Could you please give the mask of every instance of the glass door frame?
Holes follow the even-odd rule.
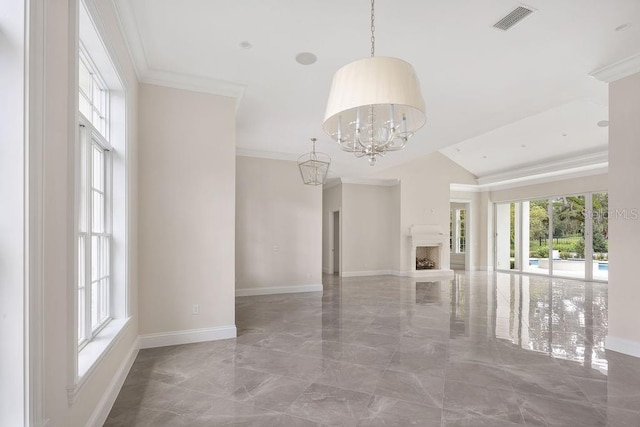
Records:
[[[494,236],[493,249],[494,254],[493,261],[494,271],[526,274],[567,279],[582,280],[590,282],[608,283],[608,280],[594,278],[593,271],[593,217],[591,213],[593,209],[593,194],[603,192],[594,190],[593,192],[582,193],[507,201],[493,202],[493,232]],[[570,276],[554,274],[553,245],[553,206],[552,201],[558,197],[583,196],[585,200],[584,231],[584,253],[585,265],[584,278],[578,278]],[[523,242],[523,203],[534,200],[545,200],[549,202],[547,207],[549,246],[548,250],[549,268],[548,272],[541,273],[524,270],[524,245],[530,242]],[[514,250],[515,260],[514,269],[503,269],[497,267],[498,245],[497,238],[498,206],[502,204],[515,204],[515,246]],[[527,263],[529,256],[527,254]]]

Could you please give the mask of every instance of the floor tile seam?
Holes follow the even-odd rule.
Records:
[[[615,410],[620,410],[629,411],[639,415],[640,418],[640,411],[628,408],[629,407],[619,406],[615,404],[611,404],[607,402],[605,407]],[[592,405],[597,409],[602,405],[595,404]]]
[[[603,410],[608,409],[619,410],[627,412],[630,412],[634,414],[637,414],[640,420],[640,410],[631,409],[623,407],[606,405],[596,405],[598,404],[594,405],[601,413],[601,409]]]
[[[518,404],[518,409],[520,414],[522,418],[522,423],[514,423],[508,419],[488,415],[471,410],[468,410],[468,413],[472,414],[473,416],[487,420],[493,420],[512,423],[522,425],[526,425],[526,421]],[[458,414],[465,415],[465,412],[463,412],[456,410],[445,408],[443,406],[442,412],[443,422],[445,419],[445,411],[452,412]]]
[[[438,409],[442,411],[444,410],[443,405],[444,407],[444,391],[442,397],[442,402],[443,402],[441,406],[433,405],[427,404],[429,403],[420,402],[413,400],[409,400],[401,397],[391,396],[387,396],[383,394],[379,394],[374,391],[372,394],[374,397],[387,398],[393,399],[404,403],[415,404],[419,405],[433,409]],[[376,386],[376,391],[378,388]]]
[[[608,384],[608,375],[604,378],[599,378],[587,377],[576,375],[570,374],[572,373],[567,373],[566,375],[575,381],[578,386],[580,387],[577,381],[582,380],[587,380],[595,382],[601,382],[607,384]]]
[[[588,407],[595,409],[600,415],[600,411],[597,410],[597,406],[591,403],[588,399],[586,403],[582,403],[581,401],[568,399],[556,396],[550,396],[547,394],[532,393],[526,392],[516,391],[514,394],[518,397],[525,397],[529,396],[536,397],[540,397],[563,403],[576,405]],[[520,403],[517,404],[520,406]]]
[[[540,394],[542,393],[525,392],[518,390],[515,383],[517,376],[508,371],[505,370],[507,376],[507,380],[508,380],[512,388],[513,392],[517,394],[534,395],[548,397],[548,393]],[[557,375],[548,374],[544,374],[544,376],[552,378],[557,378]],[[586,397],[584,393],[577,384],[575,384],[579,391]],[[540,374],[535,374],[536,379]],[[528,381],[527,384],[531,384]],[[533,384],[537,384],[537,382]]]
[[[303,379],[298,377],[294,377],[275,373],[257,369],[252,368],[240,367],[233,367],[240,369],[251,372],[256,373],[268,375],[274,377],[278,377],[298,381],[307,383],[312,384],[317,378],[316,376],[313,380]],[[226,398],[227,396],[225,395],[207,392],[200,389],[186,387],[180,383],[176,384],[169,384],[171,385],[192,391],[200,392],[206,394],[216,397],[221,397]],[[182,381],[184,382],[188,380]]]
[[[342,385],[338,386],[334,384],[326,382],[323,382],[319,376],[318,378],[316,378],[312,384],[314,383],[332,387],[341,388],[349,391],[361,393],[369,394],[373,395],[375,393],[373,391],[369,392],[370,391],[364,391],[361,389],[352,388]],[[377,383],[374,388],[375,390],[377,387]]]
[[[349,346],[360,347],[358,348],[369,349],[378,350],[395,351],[393,350],[381,347],[365,346],[366,345],[357,344],[353,344],[340,341],[321,340],[317,343],[322,343],[322,341],[328,341],[332,343],[343,344]],[[304,356],[312,357],[316,357],[317,359],[317,356],[315,356],[303,353],[294,353]],[[276,351],[284,352],[285,351],[279,350],[273,350]],[[324,357],[319,357],[322,358],[326,358]],[[290,354],[292,353],[287,353]]]
[[[168,413],[179,416],[189,416],[186,414],[181,414],[177,412],[173,411],[169,409],[160,409],[140,403],[140,404],[130,408],[131,409],[137,409],[141,408],[154,411],[156,413],[153,419],[164,413]],[[189,418],[193,419],[196,419],[199,415],[197,416],[192,416]]]
[[[454,383],[466,385],[477,386],[494,389],[502,391],[508,391],[513,393],[514,395],[517,394],[512,385],[507,379],[507,384],[505,386],[509,388],[501,388],[496,386],[490,385],[481,384],[473,382],[458,380],[450,379],[446,379],[445,377],[445,388],[447,382],[452,383]]]
[[[515,425],[527,425],[522,412],[520,412],[522,417],[523,423],[515,423],[509,420],[502,418],[491,416],[484,414],[473,412],[472,413],[475,417],[487,420],[494,420],[504,422],[511,423]],[[449,409],[444,409],[443,407],[442,411],[443,425],[446,419],[445,416],[445,411],[451,412],[462,415],[465,415],[465,412]]]
[[[392,351],[393,350],[386,347],[383,347],[371,345],[367,345],[358,343],[359,344],[354,344],[349,342],[334,340],[328,339],[324,340],[324,339],[321,341],[326,341],[333,342],[341,344],[345,344],[350,345],[363,347],[373,349],[379,350],[379,349]],[[390,336],[392,335],[388,335],[386,336]]]
[[[402,403],[405,403],[413,405],[418,405],[430,409],[436,409],[441,411],[441,420],[442,418],[442,414],[444,411],[442,407],[435,406],[429,405],[425,403],[413,401],[408,400],[396,397],[388,396],[372,393],[369,401],[366,406],[366,410],[368,410],[372,402],[377,398],[392,399]],[[367,411],[365,411],[362,416],[358,419],[358,423],[363,420],[363,418],[367,415]]]
[[[258,373],[265,374],[273,376],[281,377],[287,379],[305,382],[309,382],[313,383],[321,374],[320,374],[312,379],[314,380],[309,380],[305,378],[296,377],[267,371],[253,368],[242,367],[238,367],[238,368]]]
[[[378,368],[382,369],[381,365],[368,365],[351,362],[347,362],[341,359],[337,359],[329,358],[325,356],[321,356],[311,355],[303,353],[292,353],[286,352],[279,350],[271,350],[276,351],[280,353],[284,353],[290,356],[300,356],[316,360],[329,361],[333,362],[346,363],[351,365],[355,365],[360,367],[371,368]],[[248,369],[250,368],[241,367],[244,369]],[[295,379],[297,377],[289,377]],[[259,346],[254,348],[260,348]],[[259,372],[265,372],[264,370]],[[276,375],[281,375],[280,373]],[[286,376],[285,374],[281,376]]]
[[[339,359],[334,359],[326,357],[322,357],[324,358],[318,358],[316,359],[327,361],[342,363],[346,363],[352,365],[359,366],[357,367],[369,368],[380,369],[384,370],[384,367],[381,365],[376,364],[376,365],[371,364],[365,365],[367,364],[360,364],[351,362],[347,362],[343,360]]]
[[[249,401],[235,400],[237,399],[227,398],[227,400],[231,400],[235,402],[250,405],[256,408],[268,411],[274,414],[278,414],[292,416],[294,415],[287,413],[288,410],[293,404],[304,392],[304,391],[294,398],[286,408],[282,410],[278,410],[266,407],[255,403],[253,399]],[[305,419],[299,416],[294,416],[298,418]],[[305,392],[308,387],[307,385]],[[310,421],[312,420],[304,419]]]

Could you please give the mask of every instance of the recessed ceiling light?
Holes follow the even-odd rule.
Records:
[[[487,159],[489,157],[485,155],[484,154],[483,159]]]
[[[569,133],[563,132],[562,135],[564,137],[566,137],[568,134]]]
[[[602,121],[598,121],[597,124],[598,127],[604,128],[609,126],[609,121],[607,120],[600,120]]]
[[[295,58],[297,63],[304,65],[310,65],[316,62],[317,58],[313,53],[309,52],[302,52],[298,54],[297,54]]]
[[[526,148],[526,146],[527,145],[523,144],[522,143],[521,148]]]
[[[627,29],[631,26],[631,23],[626,23],[624,24],[620,25],[614,29],[616,30],[614,31],[618,32],[623,31]]]
[[[244,49],[251,49],[253,47],[251,43],[247,41],[243,41],[239,43],[239,46]]]
[[[459,152],[457,153],[461,152],[461,149],[460,148],[456,148],[456,152]]]

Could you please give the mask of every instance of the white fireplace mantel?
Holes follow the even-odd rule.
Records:
[[[449,257],[445,255],[445,250],[448,251],[448,246],[449,235],[444,233],[438,225],[412,225],[409,229],[410,246],[411,250],[408,252],[410,255],[409,264],[411,267],[411,277],[423,277],[452,276],[453,272],[450,268],[449,261]],[[422,246],[431,246],[438,247],[440,268],[432,270],[416,270],[416,248]]]
[[[449,236],[441,232],[439,226],[433,225],[412,225],[409,229],[409,235],[411,240],[411,244],[414,248],[417,246],[445,244]]]

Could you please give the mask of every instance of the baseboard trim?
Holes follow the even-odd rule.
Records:
[[[136,339],[113,378],[97,405],[88,421],[87,426],[94,427],[99,427],[103,426],[114,403],[134,362],[140,348],[139,339]]]
[[[141,349],[169,346],[225,339],[236,338],[237,332],[235,324],[226,326],[178,331],[162,333],[147,334],[139,336]]]
[[[326,274],[330,274],[330,272],[329,268],[324,268],[323,266],[322,272]]]
[[[359,271],[343,272],[339,276],[347,278],[352,277],[361,277],[372,276],[391,275],[395,274],[393,270],[373,270],[371,271]]]
[[[286,286],[276,287],[254,288],[240,289],[236,289],[236,297],[260,295],[282,294],[289,293],[321,292],[323,291],[323,284],[307,284],[305,285]]]
[[[638,342],[632,341],[617,337],[607,336],[606,341],[605,348],[616,352],[640,358],[640,343]]]

